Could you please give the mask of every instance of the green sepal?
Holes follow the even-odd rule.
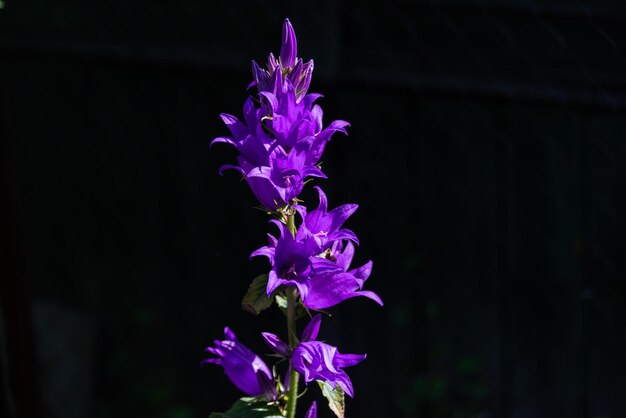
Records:
[[[284,418],[284,416],[277,405],[270,403],[265,399],[254,397],[243,397],[234,403],[232,407],[228,411],[221,413],[211,413],[209,418]]]
[[[287,298],[281,294],[277,294],[275,297],[277,306],[279,307],[285,316],[287,316]],[[303,317],[307,314],[306,308],[299,299],[295,307],[296,319]]]
[[[330,409],[336,414],[338,418],[344,418],[345,414],[345,396],[344,392],[339,385],[336,384],[334,388],[331,384],[325,381],[318,381],[317,382],[319,385],[323,395],[327,398]]]
[[[264,274],[256,277],[251,283],[242,301],[242,309],[254,315],[258,315],[262,311],[270,307],[273,302],[273,297],[267,297],[266,291],[268,279],[268,274]]]

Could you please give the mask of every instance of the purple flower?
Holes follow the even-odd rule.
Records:
[[[309,144],[306,163],[315,166],[321,157],[326,143],[330,140],[333,133],[338,131],[347,134],[346,127],[350,126],[348,122],[340,120],[333,121],[327,128],[323,129],[323,111],[319,105],[314,105],[315,101],[323,95],[317,94],[307,94],[303,100],[298,100],[294,87],[288,79],[283,82],[278,81],[279,76],[276,72],[275,79],[276,87],[271,91],[265,91],[258,93],[263,99],[261,111],[267,118],[266,127],[273,135],[279,145],[286,149],[290,149],[300,142],[305,142]]]
[[[303,376],[306,384],[313,380],[326,381],[334,387],[338,384],[345,393],[352,397],[354,393],[351,381],[348,376],[342,369],[357,364],[366,358],[366,354],[340,354],[337,348],[316,340],[321,322],[321,317],[318,313],[309,323],[303,332],[300,343],[295,348],[291,354],[291,366]],[[262,333],[271,350],[284,356],[286,344],[273,334],[269,333]]]
[[[312,274],[308,284],[308,292],[306,298],[303,298],[304,305],[311,309],[318,310],[331,307],[347,299],[359,296],[367,297],[383,307],[383,302],[377,294],[371,291],[361,290],[371,273],[373,262],[369,261],[359,268],[349,270],[350,265],[354,254],[354,245],[348,241],[342,252],[341,249],[341,241],[336,241],[331,248],[329,248],[325,254],[327,258],[334,261],[338,270],[328,269],[319,273]]]
[[[337,348],[319,341],[310,341],[299,344],[294,351],[292,355],[292,364],[295,370],[302,374],[306,383],[315,380],[325,381],[329,383],[335,388],[337,384],[342,388],[345,393],[352,397],[354,393],[351,380],[342,368],[352,366],[357,364],[367,357],[365,354],[361,355],[353,354],[342,354],[338,352]]]
[[[293,68],[296,62],[297,46],[297,42],[295,32],[288,18],[283,22],[282,37],[282,42],[280,54],[280,64],[281,68],[285,69],[289,69]]]
[[[312,275],[318,275],[331,270],[337,270],[335,263],[320,257],[315,257],[306,242],[295,239],[287,226],[277,221],[273,220],[280,230],[280,235],[278,239],[269,235],[270,242],[268,246],[260,248],[252,253],[250,257],[261,256],[267,256],[273,267],[269,273],[266,292],[269,297],[280,285],[297,287],[303,301],[306,299]]]
[[[269,158],[269,166],[252,167],[245,177],[254,194],[262,205],[267,209],[274,210],[288,204],[301,193],[306,177],[313,177],[327,178],[325,174],[315,166],[306,165],[307,144],[300,144],[287,153],[280,147],[275,148]]]
[[[214,340],[214,347],[207,347],[205,351],[207,351],[218,357],[203,360],[202,363],[214,363],[222,366],[225,373],[236,387],[248,395],[253,396],[263,395],[270,399],[276,399],[276,391],[270,370],[263,360],[237,340],[236,335],[227,327],[224,330],[225,340]]]
[[[297,58],[297,41],[294,29],[288,19],[284,20],[282,32],[282,41],[280,53],[280,58],[277,60],[271,52],[268,58],[267,69],[263,69],[254,61],[252,61],[252,67],[254,79],[251,85],[256,85],[259,92],[266,91],[274,91],[278,83],[282,84],[283,78],[288,81],[294,86],[296,95],[296,100],[299,101],[306,95],[310,84],[314,66],[313,59],[306,63],[301,59]]]
[[[312,210],[311,225],[330,225],[329,231],[339,237],[326,249],[326,244],[321,248],[310,230],[306,229],[306,221],[299,227],[294,237],[286,225],[276,220],[271,221],[279,227],[280,234],[278,238],[268,234],[269,244],[251,253],[251,257],[266,256],[272,267],[268,277],[266,292],[269,297],[279,286],[293,286],[297,288],[303,304],[309,309],[320,310],[334,306],[347,299],[360,296],[367,297],[382,306],[383,302],[376,293],[362,289],[371,273],[373,263],[369,261],[357,269],[349,269],[356,249],[350,240],[344,246],[342,238],[353,233],[338,229],[343,221],[332,222],[341,216],[328,216],[325,209],[325,203],[321,203],[317,214]],[[319,188],[321,201],[325,202],[325,196]],[[305,211],[300,208],[301,214]],[[351,211],[347,209],[344,214]],[[313,230],[318,233],[317,228]]]
[[[232,137],[220,137],[216,138],[211,142],[211,146],[216,143],[226,143],[234,147],[239,153],[238,160],[241,166],[223,165],[219,170],[220,173],[226,169],[235,169],[245,174],[252,167],[269,164],[270,147],[273,140],[268,137],[263,130],[260,120],[260,111],[254,107],[253,100],[249,97],[245,102],[243,111],[245,120],[245,124],[234,116],[223,112],[220,116],[232,134]]]
[[[307,412],[305,416],[305,418],[316,418],[317,416],[317,408],[315,400]]]
[[[283,82],[278,82],[275,91],[267,91],[259,93],[263,100],[261,110],[267,117],[267,128],[274,136],[278,143],[286,149],[290,149],[297,143],[299,139],[314,135],[322,129],[322,109],[317,105],[313,105],[314,101],[322,95],[316,94],[307,94],[302,101],[297,102],[293,86],[288,79]]]
[[[319,203],[318,208],[308,213],[306,208],[299,205],[296,208],[302,217],[303,222],[298,231],[298,239],[304,240],[310,238],[318,253],[322,253],[334,242],[338,240],[345,239],[352,240],[358,244],[358,239],[352,230],[345,229],[340,229],[343,224],[357,209],[359,205],[353,204],[346,204],[338,207],[328,212],[328,207],[326,195],[320,187],[316,186],[319,197]]]

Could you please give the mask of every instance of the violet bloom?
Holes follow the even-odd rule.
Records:
[[[211,363],[221,365],[225,373],[236,387],[249,396],[256,396],[263,395],[269,399],[276,399],[276,390],[273,383],[272,374],[270,370],[260,357],[256,355],[249,349],[237,340],[236,336],[227,326],[224,330],[225,340],[214,340],[215,347],[207,347],[205,351],[212,353],[217,358],[209,358],[202,361],[202,363]]]
[[[256,85],[259,91],[271,91],[275,90],[277,82],[282,83],[283,77],[291,82],[295,89],[296,95],[296,100],[299,101],[306,95],[311,81],[314,64],[312,60],[304,64],[302,59],[297,58],[297,41],[294,29],[289,20],[285,19],[282,30],[282,41],[281,45],[280,56],[278,61],[271,52],[268,58],[267,69],[262,69],[254,60],[252,62],[254,81],[251,85]]]
[[[342,369],[360,363],[367,356],[356,354],[340,354],[337,348],[316,340],[321,322],[321,314],[312,318],[303,332],[300,343],[295,348],[291,354],[291,366],[301,374],[307,384],[313,380],[328,382],[334,387],[338,384],[345,393],[352,397],[354,393],[352,383],[349,377]],[[285,344],[276,336],[270,333],[262,333],[271,350],[283,356]]]
[[[349,240],[344,248],[342,240],[335,241],[330,247],[320,254],[316,245],[311,245],[312,238],[301,239],[303,225],[297,230],[295,239],[287,226],[278,221],[272,220],[280,229],[279,239],[268,234],[269,244],[254,251],[250,257],[263,256],[268,258],[272,267],[268,277],[268,282],[266,290],[268,297],[280,286],[293,286],[298,289],[302,302],[308,309],[319,310],[334,306],[347,299],[360,296],[369,298],[382,306],[383,302],[377,294],[371,291],[362,290],[364,285],[371,273],[373,263],[369,261],[357,269],[349,269],[354,255],[354,245]]]
[[[309,149],[306,163],[315,166],[321,157],[326,143],[331,139],[333,133],[341,132],[347,135],[346,127],[350,126],[348,122],[340,120],[333,121],[328,127],[323,129],[323,111],[319,105],[314,105],[315,101],[323,95],[317,94],[308,94],[301,100],[297,100],[294,87],[288,79],[281,83],[278,79],[280,75],[276,73],[275,89],[271,91],[265,91],[258,93],[263,99],[263,104],[260,110],[262,114],[266,116],[266,126],[273,135],[279,145],[288,150],[300,142],[305,142],[309,144]]]
[[[328,269],[319,273],[312,274],[308,284],[308,292],[306,298],[303,298],[303,304],[310,309],[317,310],[329,308],[347,299],[360,296],[366,297],[383,306],[383,302],[377,294],[371,291],[361,290],[371,273],[373,262],[369,261],[359,268],[349,270],[354,254],[354,246],[349,240],[342,252],[341,249],[342,243],[337,241],[325,252],[325,257],[334,261],[338,270]]]
[[[269,156],[269,166],[254,167],[246,174],[245,178],[254,194],[264,207],[271,210],[275,210],[288,204],[301,193],[306,178],[313,177],[326,178],[326,176],[319,168],[305,164],[307,156],[308,144],[300,144],[287,153],[280,147],[275,148]]]
[[[217,137],[211,142],[211,146],[216,143],[226,143],[234,147],[239,152],[238,161],[241,166],[225,165],[221,166],[219,170],[220,174],[227,169],[235,169],[245,175],[252,167],[258,166],[269,165],[270,148],[273,140],[268,137],[264,131],[260,121],[260,110],[255,108],[252,98],[249,97],[246,101],[243,109],[245,124],[232,115],[224,113],[219,114],[231,133],[232,137]]]
[[[319,206],[314,210],[308,212],[304,206],[298,205],[296,208],[302,217],[303,222],[298,231],[298,238],[304,240],[309,238],[318,253],[322,253],[335,241],[343,239],[347,239],[358,243],[358,239],[352,230],[345,229],[340,228],[345,222],[358,208],[358,204],[346,204],[338,207],[328,212],[328,208],[327,197],[321,188],[316,186],[319,198]]]
[[[280,230],[279,239],[269,235],[270,244],[251,253],[251,257],[260,256],[267,256],[273,268],[268,274],[268,282],[266,290],[268,297],[280,286],[295,286],[304,302],[308,294],[312,275],[320,275],[331,270],[339,269],[333,262],[320,257],[315,257],[306,242],[295,239],[288,227],[280,222],[273,220]]]

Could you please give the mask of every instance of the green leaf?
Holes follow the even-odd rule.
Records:
[[[286,297],[278,293],[275,298],[278,306],[287,317],[287,301]],[[296,319],[303,317],[307,314],[304,306],[300,300],[296,305]]]
[[[273,298],[268,298],[266,292],[268,278],[268,274],[264,274],[256,277],[251,283],[242,301],[242,308],[246,311],[254,315],[258,315],[262,311],[270,307],[273,301]]]
[[[234,403],[232,407],[227,411],[223,413],[211,413],[209,418],[284,418],[277,406],[269,403],[266,400],[253,397],[243,397]]]
[[[344,392],[339,385],[336,385],[334,389],[330,383],[323,381],[317,381],[319,385],[323,395],[327,398],[330,409],[336,414],[338,418],[344,418],[345,414],[345,396]]]

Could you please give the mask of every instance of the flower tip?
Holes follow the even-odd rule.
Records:
[[[321,323],[321,318],[322,320],[321,314],[318,313],[311,319],[309,323],[305,328],[301,336],[301,340],[304,342],[314,340],[316,339],[319,332]]]
[[[295,32],[293,26],[290,21],[289,18],[285,18],[283,22],[283,38],[284,40],[285,36],[290,37],[295,37]]]
[[[263,332],[262,336],[270,349],[275,353],[280,355],[284,357],[288,357],[290,353],[290,350],[288,345],[282,341],[279,337],[274,334],[267,332]]]
[[[286,18],[283,24],[282,38],[282,42],[280,54],[280,62],[283,69],[288,68],[293,68],[296,62],[297,48],[297,42],[295,32],[293,27],[290,22],[288,18]]]
[[[224,333],[225,337],[229,340],[236,341],[237,339],[237,338],[234,332],[227,326],[224,329]]]
[[[313,401],[312,405],[311,406],[307,412],[305,418],[316,418],[317,416],[317,406],[316,401]]]

